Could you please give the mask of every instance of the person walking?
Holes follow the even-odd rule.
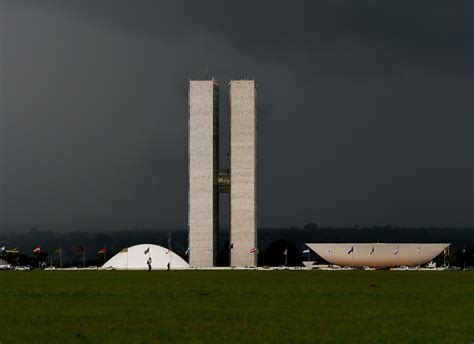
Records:
[[[150,256],[147,261],[148,269],[148,271],[151,271],[151,266],[152,260]]]

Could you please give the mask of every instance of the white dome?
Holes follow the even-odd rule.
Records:
[[[189,264],[178,255],[172,251],[168,251],[168,249],[157,245],[149,244],[140,244],[128,248],[126,252],[120,252],[108,260],[102,267],[105,268],[114,268],[118,270],[148,270],[147,261],[150,256],[152,260],[152,269],[167,269],[168,262],[170,265],[170,269],[185,269],[189,268]]]

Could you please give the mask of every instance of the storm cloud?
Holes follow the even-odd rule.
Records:
[[[135,226],[154,228],[187,228],[187,85],[189,78],[202,78],[205,69],[221,82],[221,162],[227,165],[227,81],[234,78],[255,78],[259,84],[258,133],[259,180],[258,201],[260,227],[301,225],[307,222],[338,226],[373,224],[468,226],[474,225],[473,136],[473,2],[418,1],[414,2],[340,1],[41,1],[0,1],[2,165],[4,230],[23,230],[33,226],[57,230],[129,228]]]

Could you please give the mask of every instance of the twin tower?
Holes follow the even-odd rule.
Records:
[[[230,170],[219,169],[219,83],[215,80],[191,80],[189,84],[189,264],[195,267],[211,267],[216,265],[218,248],[219,212],[219,193],[230,193],[230,266],[255,266],[257,254],[256,181],[256,169],[257,165],[256,154],[256,85],[254,80],[234,80],[229,82],[230,108]]]

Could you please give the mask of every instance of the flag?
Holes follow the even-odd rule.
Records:
[[[288,252],[286,248],[283,253],[285,256],[289,253]]]
[[[56,254],[58,254],[62,252],[62,249],[60,248],[56,250],[53,252]]]
[[[399,251],[399,247],[398,245],[393,254],[396,255],[398,255]]]
[[[41,250],[40,246],[36,246],[33,251],[35,253],[40,253],[41,251]]]
[[[250,249],[249,248],[249,252],[250,254],[258,252],[256,251],[258,250],[254,247]]]
[[[354,252],[354,247],[353,245],[347,253],[348,254],[350,254]]]
[[[328,248],[327,251],[328,254],[331,254],[332,250],[331,252],[331,248]]]
[[[371,256],[373,254],[375,250],[373,245],[370,253]]]
[[[119,252],[124,253],[128,252],[128,248],[124,248]]]
[[[308,249],[304,250],[302,252],[304,255],[304,253],[308,253],[311,251]]]
[[[107,248],[103,247],[99,249],[98,254],[105,254],[106,253],[106,249]]]
[[[187,255],[189,253],[190,249],[189,247],[188,247],[184,254]]]
[[[7,250],[4,252],[9,253],[18,254],[19,252],[17,248],[16,247],[9,250]]]
[[[145,255],[149,253],[150,252],[150,248],[148,247],[144,252]]]
[[[449,253],[449,249],[447,246],[444,250],[444,255],[448,255]]]

